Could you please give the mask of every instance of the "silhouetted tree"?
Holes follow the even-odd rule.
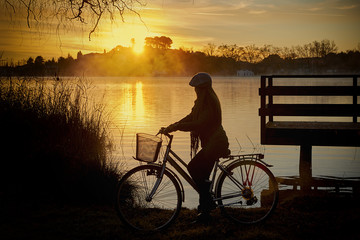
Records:
[[[284,46],[282,55],[284,59],[296,59],[298,56],[296,52],[297,52],[295,47],[287,48],[289,47],[285,47]]]
[[[38,56],[35,58],[34,65],[33,74],[39,76],[43,76],[45,74],[45,70],[44,59],[42,56]]]
[[[324,57],[331,53],[336,53],[338,49],[334,41],[330,41],[326,39],[324,40],[322,40],[320,46],[320,53],[321,57]]]
[[[231,58],[237,61],[240,61],[243,53],[243,47],[240,47],[235,44],[231,45],[223,44],[224,45],[220,45],[218,48],[219,55],[226,58]]]
[[[30,58],[27,60],[27,65],[30,65],[34,63],[34,59],[32,57],[28,57]]]
[[[75,66],[74,65],[75,61],[69,53],[67,58],[61,57],[58,58],[58,61],[59,75],[73,75],[73,71],[72,71]]]
[[[299,46],[299,45],[295,47],[295,49],[296,53],[299,58],[310,58],[311,56],[311,43],[309,43],[302,46]]]
[[[39,66],[43,64],[44,62],[44,58],[42,56],[38,56],[35,58],[35,62],[34,62],[36,66]]]
[[[262,73],[268,74],[272,73],[272,74],[276,73],[280,73],[284,67],[284,59],[282,59],[279,55],[275,54],[272,54],[265,58],[260,62],[257,64],[257,68],[256,71]]]
[[[203,52],[208,56],[215,56],[217,46],[216,48],[216,45],[213,43],[209,43],[203,48]]]
[[[170,49],[173,42],[169,37],[162,36],[160,37],[155,36],[157,37],[146,37],[145,40],[145,44],[146,46],[155,48],[160,49]]]
[[[77,60],[81,60],[83,56],[82,52],[80,50],[77,54]]]
[[[334,41],[329,42],[331,41],[325,39],[320,42],[316,41],[313,42],[310,47],[311,57],[324,57],[329,54],[332,53],[336,53],[337,51],[337,47]]]
[[[266,58],[272,54],[276,54],[277,53],[273,53],[272,48],[274,48],[270,45],[266,45],[266,43],[264,46],[259,48],[259,53],[261,60],[265,59]]]
[[[259,48],[253,44],[253,45],[244,46],[243,51],[241,58],[244,61],[251,63],[255,63],[260,61],[261,59],[259,52]]]

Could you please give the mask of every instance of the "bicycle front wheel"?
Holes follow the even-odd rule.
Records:
[[[223,172],[219,179],[217,186],[216,194],[220,208],[225,215],[236,222],[244,224],[251,224],[260,222],[266,219],[273,211],[276,207],[278,202],[278,185],[274,176],[266,166],[257,162],[249,160],[240,161],[230,165],[227,169],[227,173]]]
[[[135,168],[126,173],[120,181],[118,187],[117,191],[116,208],[118,215],[124,224],[136,230],[150,231],[163,229],[172,223],[178,215],[181,208],[182,201],[180,187],[173,175],[165,170],[164,174],[160,183],[152,197],[149,196],[159,178],[161,167],[152,165],[144,165]]]

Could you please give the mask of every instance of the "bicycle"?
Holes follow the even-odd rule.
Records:
[[[134,168],[125,174],[120,180],[117,188],[116,209],[119,217],[125,225],[137,230],[151,231],[164,229],[173,223],[179,214],[185,195],[183,184],[175,172],[179,173],[197,192],[197,186],[186,171],[187,164],[171,149],[173,135],[161,133],[161,137],[156,137],[161,131],[155,136],[146,136],[150,138],[157,138],[155,146],[152,150],[154,156],[146,159],[139,154],[144,149],[137,141],[137,155],[135,159],[148,163]],[[210,190],[214,201],[223,214],[235,222],[245,224],[254,224],[265,220],[273,212],[277,205],[279,196],[278,185],[273,174],[269,169],[270,165],[263,161],[264,154],[245,154],[241,155],[227,155],[216,161],[210,179]],[[164,135],[168,141],[162,161],[155,162]],[[167,167],[168,162],[175,170]],[[178,163],[184,166],[182,168]]]

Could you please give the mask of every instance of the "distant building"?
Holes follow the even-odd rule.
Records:
[[[254,72],[247,70],[238,70],[237,72],[237,76],[239,77],[243,77],[254,76]]]

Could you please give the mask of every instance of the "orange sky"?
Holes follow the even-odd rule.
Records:
[[[79,50],[83,53],[109,51],[117,45],[131,46],[131,38],[135,39],[135,47],[139,49],[143,46],[144,38],[148,36],[167,36],[173,40],[173,48],[183,47],[198,50],[209,43],[220,44],[255,45],[260,46],[267,44],[279,47],[289,47],[327,39],[335,41],[340,51],[355,49],[360,42],[360,2],[356,0],[275,0],[271,1],[261,0],[229,0],[225,1],[209,0],[148,0],[146,6],[137,9],[141,16],[144,23],[134,14],[125,15],[125,24],[118,18],[111,22],[107,16],[101,21],[97,31],[89,42],[88,35],[91,28],[89,24],[83,25],[76,23],[64,29],[56,30],[56,24],[41,25],[40,27],[33,26],[29,29],[26,24],[25,18],[20,19],[10,18],[2,7],[0,18],[0,55],[2,52],[2,59],[16,61],[40,55],[48,59],[62,56],[66,57],[70,53],[74,58]]]

